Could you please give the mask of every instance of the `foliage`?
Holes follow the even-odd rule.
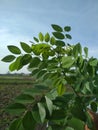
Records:
[[[93,124],[89,115],[87,111],[88,107],[91,107],[92,111],[97,111],[98,98],[97,94],[98,90],[97,84],[98,86],[98,62],[97,58],[88,57],[88,48],[86,47],[82,48],[80,43],[73,45],[67,43],[66,39],[72,39],[71,35],[68,33],[72,30],[70,26],[66,26],[63,28],[58,25],[51,24],[54,31],[53,30],[52,34],[46,33],[45,35],[40,32],[36,38],[35,36],[31,46],[27,43],[21,42],[20,43],[22,50],[15,46],[8,46],[8,49],[12,54],[3,58],[2,61],[7,62],[11,62],[9,67],[10,71],[19,70],[26,65],[28,65],[28,70],[31,71],[31,75],[39,79],[41,83],[37,85],[33,88],[25,91],[18,97],[15,99],[14,103],[8,106],[7,111],[12,112],[19,114],[19,118],[12,122],[8,130],[14,130],[15,127],[18,130],[36,130],[38,127],[38,125],[45,127],[46,130],[83,130],[86,123],[89,128],[93,129]]]

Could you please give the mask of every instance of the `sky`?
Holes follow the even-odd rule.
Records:
[[[9,70],[9,64],[1,61],[2,58],[7,55],[10,54],[7,48],[8,45],[14,45],[19,47],[20,45],[20,41],[26,42],[26,43],[30,44],[29,40],[30,41],[32,41],[34,36],[38,36],[38,33],[41,32],[45,33],[48,32],[52,32],[51,24],[57,24],[63,27],[66,26],[71,26],[72,30],[70,33],[72,35],[72,39],[69,43],[75,44],[79,42],[80,42],[83,47],[85,46],[89,48],[89,56],[98,57],[98,45],[97,47],[98,41],[98,0],[0,0],[0,74],[7,73]],[[19,73],[28,73],[28,71],[26,67],[19,71],[17,72]]]

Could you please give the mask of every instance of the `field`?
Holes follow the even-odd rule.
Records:
[[[5,112],[5,107],[18,95],[26,88],[29,88],[33,86],[34,79],[31,77],[27,75],[22,75],[13,74],[9,75],[0,75],[0,130],[5,130],[9,124],[10,122],[13,118],[14,117]]]

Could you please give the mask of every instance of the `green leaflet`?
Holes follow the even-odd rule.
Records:
[[[90,87],[90,82],[86,82],[85,85],[84,85],[87,90],[92,93],[92,91]]]
[[[53,36],[50,38],[50,44],[55,45],[56,40],[55,39]]]
[[[7,46],[9,51],[13,53],[14,54],[21,54],[21,50],[16,46],[12,45],[8,45],[10,46]]]
[[[30,63],[32,59],[32,56],[30,54],[26,54],[24,55],[23,55],[21,59],[22,65],[26,65]]]
[[[53,110],[53,112],[50,118],[50,119],[55,120],[60,120],[65,119],[66,114],[64,109],[60,109],[56,110]]]
[[[9,69],[11,71],[17,70],[16,69],[16,63],[14,62],[10,64]]]
[[[56,41],[55,45],[63,47],[64,45],[65,47],[65,42],[64,42],[60,40],[56,40]]]
[[[72,127],[74,130],[84,130],[84,125],[85,125],[83,121],[82,123],[82,121],[78,119],[73,117],[72,119],[68,121],[68,126]]]
[[[96,59],[91,59],[89,62],[90,65],[93,66],[97,66],[98,62],[98,60]]]
[[[93,112],[97,112],[97,104],[94,100],[93,103],[92,101],[90,105]]]
[[[42,33],[40,31],[39,36],[39,40],[42,42],[44,39],[44,37]]]
[[[88,57],[88,48],[86,47],[84,47],[85,56]]]
[[[37,78],[41,78],[45,75],[43,74],[46,74],[47,71],[46,70],[42,70],[38,72],[37,77]]]
[[[53,104],[51,100],[46,96],[45,96],[47,107],[51,116],[52,113],[53,107]]]
[[[29,68],[37,67],[40,63],[42,61],[37,57],[35,57],[31,59],[29,66]]]
[[[36,75],[40,70],[36,68],[33,70],[32,71],[32,76]]]
[[[32,110],[32,114],[34,119],[37,123],[41,123],[41,120],[39,112],[38,106],[34,106]]]
[[[16,70],[20,70],[23,66],[21,62],[22,56],[18,56],[20,57],[16,57],[18,58],[14,61],[16,62],[11,63],[9,67],[9,70],[12,71]]]
[[[15,103],[8,105],[8,107],[6,108],[6,112],[7,111],[10,113],[15,114],[19,114],[25,111],[26,109],[25,105],[24,105],[20,103]]]
[[[27,94],[22,94],[20,95],[15,98],[15,102],[25,104],[29,103],[33,103],[34,101],[34,99],[31,95]]]
[[[34,37],[32,38],[37,42],[39,42],[38,38]]]
[[[68,32],[71,31],[71,27],[69,26],[65,26],[64,29],[64,31]]]
[[[65,34],[66,38],[68,39],[72,39],[71,35],[69,34]]]
[[[63,33],[59,32],[55,32],[51,33],[53,34],[55,38],[60,39],[64,39],[65,37]]]
[[[81,43],[79,43],[75,45],[73,49],[73,54],[76,59],[80,53],[81,56],[82,52],[82,48],[80,44]]]
[[[45,95],[51,100],[55,100],[55,99],[58,95],[58,94],[56,89],[53,89]]]
[[[71,109],[71,113],[72,113],[74,117],[82,121],[85,121],[86,120],[86,116],[84,111],[83,110],[83,106],[81,104],[81,100],[78,99],[74,104]],[[78,102],[78,100],[79,100],[79,101]]]
[[[12,122],[12,123],[9,128],[9,130],[25,130],[22,125],[22,119],[20,118],[16,119]]]
[[[44,123],[46,115],[46,113],[45,108],[42,103],[38,103],[38,105],[37,103],[39,111],[41,122]]]
[[[20,42],[20,44],[23,50],[27,53],[31,53],[31,51],[32,51],[30,46],[27,44],[23,42]]]
[[[25,130],[35,130],[35,127],[36,123],[34,119],[31,111],[27,111],[23,118],[23,119],[22,123]]]
[[[58,32],[62,32],[63,31],[62,27],[58,26],[60,25],[53,24],[51,25],[54,30]]]
[[[49,33],[46,33],[45,36],[45,42],[49,42],[50,38],[50,37]]]
[[[68,68],[72,66],[75,60],[74,60],[72,56],[65,56],[67,57],[62,57],[62,67],[64,68]]]
[[[57,88],[58,95],[63,95],[65,92],[66,88],[63,84],[59,84],[59,86]]]
[[[4,62],[12,62],[16,57],[13,55],[7,55],[9,56],[5,56],[2,60]]]

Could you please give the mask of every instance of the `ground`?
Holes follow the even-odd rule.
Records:
[[[10,75],[6,76],[8,75],[4,75],[0,76],[0,130],[5,130],[7,128],[11,121],[11,120],[15,117],[11,115],[6,112],[5,111],[6,106],[10,103],[11,103],[14,98],[22,92],[22,90],[26,89],[24,88],[29,88],[33,86],[33,79],[31,77],[27,76],[22,76],[18,75],[20,76],[13,75],[9,76]]]

